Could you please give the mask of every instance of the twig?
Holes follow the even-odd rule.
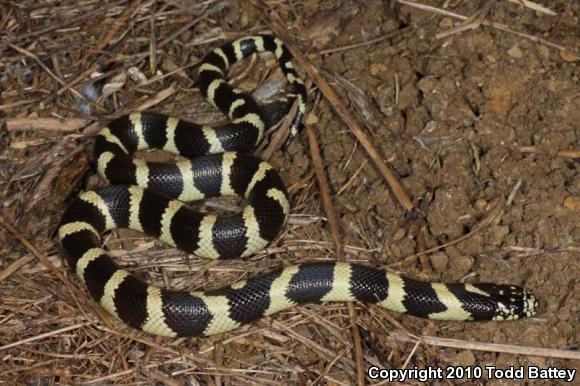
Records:
[[[90,322],[79,323],[74,325],[62,328],[57,330],[51,331],[14,342],[5,345],[0,347],[0,351],[13,347],[32,342],[40,340],[69,331],[77,329],[91,324]]]
[[[429,345],[441,347],[447,347],[480,351],[507,353],[517,355],[538,356],[543,357],[567,359],[576,360],[580,360],[580,351],[553,349],[529,346],[524,346],[468,341],[463,340],[430,336],[418,336],[421,342]],[[418,340],[403,333],[394,332],[390,334],[392,338],[399,341],[415,342]]]
[[[489,14],[493,5],[498,1],[496,0],[488,0],[481,9],[477,11],[467,19],[460,25],[456,27],[450,29],[436,34],[435,37],[438,39],[444,38],[448,36],[469,30],[473,30],[478,28]]]
[[[521,153],[540,154],[546,155],[551,153],[542,150],[535,146],[522,146],[517,148]],[[580,158],[580,150],[561,150],[563,151],[558,151],[554,154],[560,157],[576,159],[576,158]]]
[[[0,273],[0,282],[1,282],[12,275],[13,273],[17,271],[22,267],[34,260],[34,256],[30,255],[26,256],[24,256],[19,259],[15,261],[7,267],[1,272]]]
[[[85,126],[91,121],[89,119],[79,118],[8,118],[6,121],[6,127],[8,131],[25,130],[37,130],[58,131],[71,132],[76,131]]]
[[[530,40],[537,43],[543,44],[549,47],[554,48],[560,51],[564,51],[580,60],[580,53],[577,52],[571,49],[536,36],[531,35],[511,29],[505,25],[500,23],[485,20],[480,24],[487,26]],[[463,15],[424,4],[409,0],[396,0],[400,3],[415,8],[451,17],[462,20],[466,20],[469,18]]]
[[[552,16],[556,16],[558,14],[557,13],[548,8],[544,7],[544,6],[534,2],[527,0],[509,0],[510,2],[521,5],[528,8],[538,12]]]
[[[580,247],[574,247],[574,246],[559,248],[536,248],[524,247],[512,246],[508,246],[503,249],[505,250],[514,252],[518,252],[515,256],[522,257],[529,257],[538,256],[546,254],[564,253],[573,252],[580,252]]]
[[[316,174],[323,204],[332,235],[336,248],[336,257],[338,261],[344,261],[344,245],[341,236],[334,206],[332,202],[329,185],[325,175],[323,163],[318,142],[312,125],[307,122],[305,126],[311,153],[312,160]],[[351,329],[353,337],[353,343],[355,351],[355,357],[357,372],[357,384],[361,386],[365,385],[365,377],[366,375],[360,335],[356,321],[357,316],[352,302],[347,302],[347,306],[351,325]]]

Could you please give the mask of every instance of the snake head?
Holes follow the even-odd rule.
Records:
[[[509,285],[481,284],[474,284],[478,289],[485,293],[491,298],[495,300],[497,305],[492,319],[497,321],[514,320],[524,317],[530,317],[536,314],[539,307],[539,302],[533,294],[523,288]]]

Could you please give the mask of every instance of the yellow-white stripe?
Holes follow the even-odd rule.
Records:
[[[177,125],[178,125],[179,119],[173,117],[169,117],[166,123],[166,131],[167,139],[163,149],[168,152],[175,154],[179,154],[179,151],[175,142],[175,133]]]
[[[203,126],[202,131],[207,141],[210,145],[209,153],[215,154],[216,153],[220,153],[224,152],[224,150],[220,141],[218,137],[217,138],[217,134],[216,130],[211,127],[207,126]]]
[[[95,191],[89,191],[81,194],[79,197],[82,200],[98,208],[99,212],[103,214],[105,218],[105,229],[107,230],[111,229],[116,228],[116,224],[113,219],[105,202]]]
[[[200,292],[193,292],[192,295],[200,298],[206,305],[213,318],[204,332],[207,336],[221,333],[239,328],[241,324],[230,317],[228,299],[226,296],[207,296]]]
[[[103,178],[108,181],[108,180],[105,174],[105,171],[108,164],[114,157],[114,154],[110,152],[106,151],[99,156],[97,163],[97,171],[99,175]]]
[[[263,121],[258,114],[252,113],[250,113],[234,120],[233,123],[247,122],[254,126],[258,128],[259,132],[258,139],[261,139],[264,133],[265,126]]]
[[[213,232],[212,234],[213,227],[217,220],[217,217],[213,215],[206,215],[202,220],[199,229],[199,236],[198,247],[193,253],[198,256],[212,259],[216,259],[220,257],[218,252],[215,249],[213,243]]]
[[[100,236],[97,230],[90,223],[82,221],[75,221],[63,225],[59,227],[59,239],[62,240],[67,236],[81,231],[88,230],[94,234],[100,239]]]
[[[221,79],[214,79],[210,84],[208,87],[207,92],[207,98],[210,103],[216,107],[218,106],[215,103],[215,92],[220,85],[225,82],[224,80],[220,78]]]
[[[247,197],[248,199],[249,194],[253,189],[257,182],[258,182],[265,178],[266,172],[272,169],[272,167],[269,163],[265,162],[261,162],[259,165],[258,169],[254,175],[253,175],[252,179],[248,185],[248,186],[244,195],[246,199]]]
[[[148,316],[145,322],[141,327],[142,330],[149,333],[162,336],[171,337],[175,337],[177,334],[165,323],[165,316],[163,312],[163,306],[160,287],[155,286],[147,286],[147,302],[146,307]]]
[[[119,147],[127,154],[129,153],[123,144],[118,137],[111,133],[110,129],[107,126],[100,131],[99,135],[105,138],[106,141],[113,144],[117,145]]]
[[[476,287],[471,284],[467,283],[466,285],[465,283],[465,290],[469,292],[489,297],[489,294],[482,290]]]
[[[136,170],[136,184],[143,188],[147,188],[149,180],[149,168],[146,161],[141,159],[135,158],[132,161],[135,166]]]
[[[447,308],[447,310],[435,313],[429,313],[429,319],[448,320],[467,320],[472,318],[471,314],[463,309],[460,300],[452,293],[451,293],[445,284],[437,283],[432,283],[431,286],[434,290],[440,302],[444,304]]]
[[[133,113],[129,115],[129,119],[133,126],[133,128],[138,140],[137,146],[137,150],[143,150],[149,148],[145,140],[144,135],[143,128],[141,120],[141,113],[137,113]]]
[[[178,199],[186,202],[204,199],[205,195],[196,187],[192,170],[191,161],[181,161],[176,163],[176,167],[177,166],[182,176],[183,189]]]
[[[388,294],[387,298],[382,301],[378,303],[379,306],[395,312],[404,313],[406,312],[406,308],[403,303],[405,294],[404,289],[404,283],[402,278],[398,275],[388,272],[386,275],[389,284],[388,289]]]
[[[266,195],[271,198],[277,201],[283,209],[284,216],[288,216],[290,209],[290,204],[286,196],[281,190],[275,188],[271,188],[267,191]]]
[[[123,281],[130,275],[126,270],[118,269],[110,278],[105,285],[104,292],[102,297],[99,302],[102,307],[108,312],[115,317],[120,319],[115,306],[114,301],[115,292]]]
[[[92,248],[87,250],[81,257],[77,262],[76,269],[76,273],[83,283],[85,283],[85,278],[84,273],[89,263],[93,261],[100,256],[106,253],[103,249],[99,247],[100,248]]]
[[[230,284],[230,288],[238,290],[243,288],[247,285],[247,281],[245,280],[241,280],[237,282],[231,285]]]
[[[245,100],[240,98],[241,99],[236,99],[230,106],[228,114],[229,117],[232,118],[234,113],[236,109],[237,108],[244,105],[246,103]]]
[[[171,223],[173,218],[179,209],[185,205],[177,200],[171,200],[169,203],[162,216],[161,223],[161,231],[160,240],[174,247],[176,244],[171,234]]]
[[[237,43],[233,45],[234,51],[236,58],[237,61],[241,60],[243,57],[243,53],[241,50],[241,45],[239,44],[239,40]]]
[[[221,69],[221,68],[210,63],[205,63],[200,66],[199,71],[208,71],[217,72],[222,75],[224,75]]]
[[[221,48],[218,48],[214,50],[215,53],[222,58],[225,64],[225,67],[226,69],[229,68],[230,64],[228,59],[226,55]]]
[[[263,38],[260,36],[258,36],[254,38],[254,42],[256,47],[257,52],[261,52],[265,51],[264,42]]]
[[[231,185],[231,168],[236,158],[236,152],[224,152],[222,160],[222,177],[220,191],[221,196],[231,196],[236,194]]]
[[[325,296],[321,298],[321,301],[343,301],[356,300],[351,291],[350,286],[350,280],[352,271],[352,267],[350,264],[343,262],[336,262],[333,273],[333,286],[330,292],[328,292]]]
[[[297,305],[297,303],[286,297],[286,295],[288,288],[293,276],[297,273],[299,269],[297,265],[289,266],[284,269],[279,277],[275,279],[272,283],[270,291],[270,296],[271,302],[268,309],[265,311],[265,315],[270,315],[283,310]]]
[[[139,219],[140,207],[141,202],[143,197],[143,189],[134,185],[129,188],[130,197],[129,198],[129,228],[143,232],[143,229]]]
[[[283,43],[280,39],[276,38],[274,40],[276,45],[275,54],[276,58],[281,58],[283,51]]]
[[[287,73],[286,75],[287,81],[291,83],[295,83],[297,78],[293,73]]]
[[[244,257],[254,254],[254,253],[263,249],[269,244],[269,241],[264,239],[260,236],[260,229],[259,224],[255,215],[255,212],[253,207],[249,205],[246,205],[243,210],[242,216],[244,220],[244,224],[246,229],[246,235],[247,241],[245,250],[241,256]]]

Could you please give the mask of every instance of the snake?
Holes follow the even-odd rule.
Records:
[[[229,117],[228,123],[215,127],[193,123],[177,118],[153,112],[137,112],[117,118],[101,129],[95,140],[95,169],[109,185],[79,193],[65,211],[58,228],[58,237],[69,267],[85,285],[93,299],[114,317],[137,329],[156,335],[170,337],[203,337],[234,330],[264,317],[298,305],[336,301],[355,301],[369,303],[396,312],[434,320],[513,320],[534,315],[540,305],[533,294],[519,286],[484,283],[440,283],[420,281],[358,263],[335,261],[289,265],[260,276],[248,278],[222,288],[191,291],[173,289],[150,284],[118,265],[103,247],[103,233],[116,228],[130,228],[157,238],[166,244],[203,258],[226,259],[250,256],[265,248],[277,238],[287,222],[290,211],[289,196],[280,176],[270,164],[251,154],[268,129],[262,109],[252,97],[229,84],[226,77],[231,65],[254,53],[273,52],[299,107],[290,125],[289,140],[300,132],[307,102],[307,90],[293,63],[293,57],[280,39],[270,35],[257,35],[240,38],[210,51],[200,62],[198,76],[199,89],[209,103]],[[236,196],[245,200],[240,213],[221,215],[197,212],[186,203],[217,196]],[[170,163],[153,163],[135,156],[135,151],[157,149],[182,156],[186,160]]]

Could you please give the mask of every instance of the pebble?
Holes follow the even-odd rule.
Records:
[[[430,257],[430,261],[432,266],[435,270],[436,272],[441,273],[446,271],[448,266],[449,258],[444,252],[435,252],[437,253],[433,253]]]
[[[484,210],[487,208],[488,204],[488,202],[484,199],[479,199],[474,203],[474,207],[478,210]]]
[[[515,45],[508,50],[508,55],[514,58],[519,58],[523,57],[523,51],[520,49],[518,45]]]
[[[401,228],[400,228],[396,230],[392,237],[392,241],[397,241],[402,239],[405,235],[406,234],[405,229]]]
[[[564,207],[573,211],[580,211],[580,196],[569,196],[565,198],[563,203]]]

